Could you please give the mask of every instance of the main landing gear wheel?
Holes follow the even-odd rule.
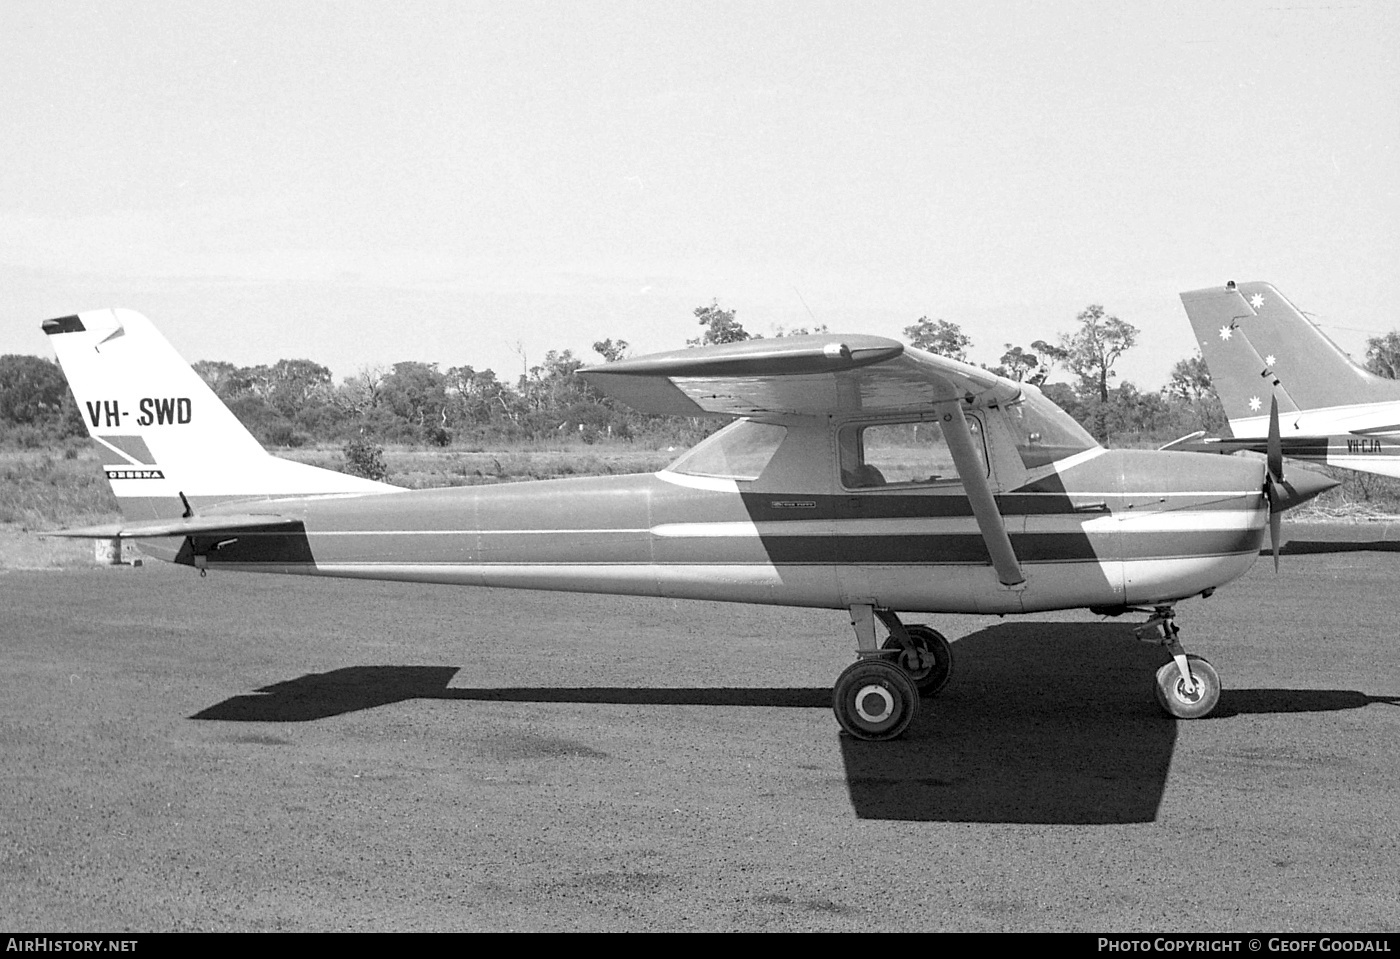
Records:
[[[1194,654],[1186,654],[1189,671],[1195,683],[1195,689],[1189,687],[1175,660],[1164,664],[1156,673],[1156,694],[1160,705],[1169,715],[1183,719],[1203,718],[1211,713],[1218,703],[1221,693],[1221,685],[1217,672],[1207,660]]]
[[[914,682],[902,668],[889,661],[867,657],[844,669],[838,678],[833,689],[833,708],[840,726],[853,737],[865,740],[886,740],[898,737],[910,726],[918,710],[919,692]]]
[[[939,632],[925,625],[918,624],[905,627],[913,648],[902,646],[893,635],[883,645],[884,650],[900,650],[895,660],[909,675],[921,695],[927,697],[935,696],[946,686],[952,674],[953,660],[951,647],[947,639]]]

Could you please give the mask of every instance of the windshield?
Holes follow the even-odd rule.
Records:
[[[1026,468],[1033,469],[1096,447],[1097,443],[1076,421],[1033,386],[1024,383],[1021,399],[1005,407],[1007,421],[1016,436],[1016,447]]]
[[[776,452],[787,432],[785,427],[741,419],[715,433],[684,454],[668,467],[669,471],[690,475],[745,480],[756,480]]]

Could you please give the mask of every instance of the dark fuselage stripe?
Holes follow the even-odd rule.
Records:
[[[986,546],[978,532],[893,535],[778,535],[653,539],[636,530],[620,543],[616,537],[604,537],[596,551],[588,549],[588,540],[599,537],[597,531],[557,531],[556,536],[544,537],[525,532],[512,543],[509,534],[497,531],[491,548],[477,548],[474,531],[380,532],[366,536],[364,544],[355,544],[356,534],[344,531],[328,537],[280,532],[241,531],[235,536],[194,536],[193,553],[207,553],[209,562],[269,563],[323,561],[333,564],[384,561],[385,546],[393,542],[391,562],[488,564],[660,563],[681,565],[742,564],[806,565],[813,564],[981,565],[989,561]],[[1261,528],[1231,529],[1012,533],[1010,539],[1020,561],[1032,563],[1091,562],[1241,554],[1259,549]]]

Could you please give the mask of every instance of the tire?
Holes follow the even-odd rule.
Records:
[[[1218,704],[1222,689],[1218,675],[1213,666],[1205,659],[1195,655],[1187,654],[1188,668],[1199,686],[1194,697],[1187,692],[1179,668],[1174,660],[1161,667],[1156,674],[1155,690],[1159,704],[1168,715],[1181,719],[1197,719],[1207,717]]]
[[[851,736],[862,740],[879,741],[893,739],[903,734],[912,722],[918,710],[919,694],[914,682],[904,670],[891,662],[880,659],[863,659],[846,668],[839,676],[833,688],[833,709],[839,724]]]

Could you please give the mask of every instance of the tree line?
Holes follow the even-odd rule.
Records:
[[[576,437],[588,443],[611,439],[689,446],[718,425],[712,420],[639,414],[592,389],[576,372],[591,362],[567,350],[547,352],[543,360],[511,383],[488,369],[413,361],[366,367],[336,383],[330,369],[309,359],[282,359],[273,364],[241,367],[225,361],[203,360],[191,365],[263,445],[285,447],[362,442],[486,448],[513,443]],[[1115,364],[1136,345],[1140,330],[1094,303],[1079,313],[1071,331],[1025,345],[1007,344],[992,372],[1037,386],[1104,443],[1164,441],[1198,430],[1222,432],[1227,423],[1200,355],[1179,359],[1161,390],[1143,391],[1130,382],[1119,382]],[[0,356],[0,444],[39,448],[86,432],[60,367],[49,359],[15,354]],[[974,341],[957,323],[923,316],[903,329],[912,346],[965,362]],[[693,311],[700,331],[687,347],[759,339],[744,328],[735,312],[714,301]],[[1366,368],[1389,378],[1400,372],[1400,331],[1368,339]],[[609,339],[592,344],[603,363],[626,358],[630,344]],[[775,331],[775,337],[828,332],[823,326]]]

